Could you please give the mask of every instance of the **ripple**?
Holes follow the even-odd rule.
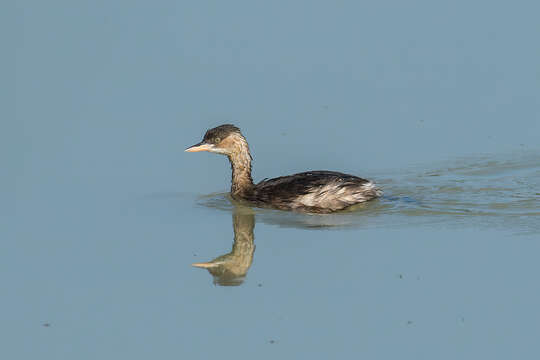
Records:
[[[376,178],[386,194],[380,199],[355,206],[339,213],[327,214],[308,214],[258,208],[254,209],[258,221],[277,226],[311,229],[356,228],[379,226],[390,227],[441,225],[454,226],[473,226],[505,229],[515,233],[540,233],[540,154],[525,153],[500,156],[484,156],[455,160],[450,163],[436,166],[387,172]],[[198,198],[198,205],[230,212],[235,208],[245,206],[236,202],[226,193],[213,193]]]

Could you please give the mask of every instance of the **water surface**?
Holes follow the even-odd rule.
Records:
[[[19,1],[0,5],[6,40],[0,66],[8,75],[0,87],[5,103],[0,132],[0,273],[1,295],[0,358],[5,359],[244,359],[353,358],[384,359],[539,359],[540,293],[538,286],[540,159],[539,4],[531,2],[456,1],[444,3],[425,1],[400,2],[248,1]],[[226,196],[231,172],[225,158],[211,154],[185,154],[183,149],[201,140],[206,129],[229,122],[240,126],[252,149],[255,180],[317,169],[340,171],[375,180],[386,191],[382,198],[343,213],[319,216],[237,206]]]
[[[377,178],[377,183],[384,191],[384,196],[378,200],[357,205],[339,213],[326,215],[291,213],[261,209],[257,210],[259,221],[284,227],[312,228],[383,227],[397,227],[421,225],[438,227],[442,224],[448,227],[462,226],[466,225],[477,228],[498,228],[518,234],[539,234],[540,198],[540,154],[527,152],[518,152],[506,155],[480,156],[460,159],[435,167],[428,165],[400,171],[382,171]],[[237,205],[226,192],[201,196],[198,201],[199,205],[231,212]]]

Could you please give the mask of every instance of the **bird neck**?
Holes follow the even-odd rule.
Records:
[[[251,161],[252,159],[250,154],[248,145],[244,138],[236,144],[234,151],[228,156],[232,170],[232,176],[231,193],[233,197],[245,197],[253,187],[253,183],[251,175]]]

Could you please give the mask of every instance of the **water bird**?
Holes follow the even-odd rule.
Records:
[[[238,127],[230,124],[224,124],[206,131],[202,141],[186,149],[187,152],[197,152],[206,151],[227,156],[231,165],[232,170],[231,195],[233,199],[240,201],[246,201],[256,206],[313,213],[329,213],[345,209],[353,205],[371,200],[381,196],[382,192],[373,182],[356,176],[333,171],[310,171],[264,180],[256,184],[253,183],[251,172],[252,168],[251,164],[252,160],[248,143]]]

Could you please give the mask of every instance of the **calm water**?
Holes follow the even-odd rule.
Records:
[[[1,132],[0,222],[1,358],[12,359],[289,358],[450,359],[535,359],[539,357],[540,191],[540,94],[537,4],[472,1],[437,4],[425,1],[380,3],[276,2],[265,4],[250,2],[115,2],[21,1],[0,11],[13,36],[6,42],[8,79],[2,86],[8,102]],[[383,198],[335,215],[311,215],[245,207],[234,203],[227,195],[231,172],[225,158],[214,154],[184,154],[183,149],[199,141],[207,128],[227,122],[237,123],[247,137],[254,155],[254,180],[317,169],[342,171],[375,180],[385,191]]]

